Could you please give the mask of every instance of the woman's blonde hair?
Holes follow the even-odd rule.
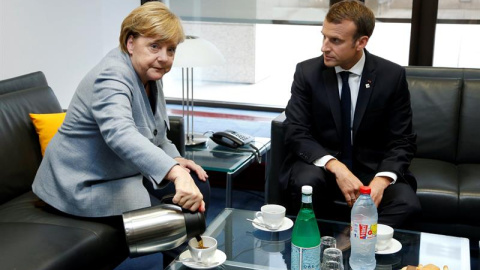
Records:
[[[156,1],[151,1],[140,6],[133,10],[123,21],[121,27],[121,31],[119,39],[122,51],[128,53],[127,46],[128,39],[132,34],[134,38],[140,36],[149,37],[159,37],[160,42],[175,42],[178,44],[184,41],[185,37],[182,25],[180,19],[167,8],[163,3]]]

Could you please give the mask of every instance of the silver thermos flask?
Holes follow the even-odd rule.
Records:
[[[203,213],[184,210],[178,206],[170,204],[161,204],[156,206],[130,211],[122,214],[128,248],[129,246],[130,257],[136,257],[158,252],[172,249],[178,247],[187,240],[203,233],[206,228],[205,217]]]

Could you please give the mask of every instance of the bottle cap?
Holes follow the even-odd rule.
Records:
[[[304,194],[308,194],[306,195],[312,194],[312,187],[307,185],[303,186],[302,187],[302,193]]]
[[[371,194],[371,188],[368,186],[364,186],[360,187],[360,194]]]

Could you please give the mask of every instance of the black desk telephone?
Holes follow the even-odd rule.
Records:
[[[232,148],[237,148],[241,146],[246,145],[253,141],[254,141],[254,137],[250,135],[245,134],[233,131],[234,130],[224,130],[226,131],[216,132],[210,137],[215,143]]]

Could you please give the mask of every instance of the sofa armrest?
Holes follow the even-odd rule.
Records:
[[[265,187],[265,198],[267,203],[271,203],[282,204],[285,198],[283,198],[279,183],[280,169],[283,162],[287,154],[287,150],[284,143],[284,132],[283,123],[286,117],[284,112],[272,120],[271,127],[271,141],[270,158],[268,163],[267,161],[267,175]]]
[[[280,172],[281,167],[287,155],[288,151],[285,145],[285,140],[284,122],[286,117],[284,112],[271,121],[271,141],[270,158],[267,164],[267,177],[265,187],[265,191],[266,203],[272,203],[276,204],[287,205],[287,194],[284,194],[279,184]],[[350,209],[344,201],[335,201],[334,204],[338,212],[338,219],[341,220],[347,221],[350,213]]]
[[[169,116],[170,128],[167,132],[167,137],[174,143],[181,155],[182,156],[186,155],[185,154],[185,135],[184,120],[182,116]]]

